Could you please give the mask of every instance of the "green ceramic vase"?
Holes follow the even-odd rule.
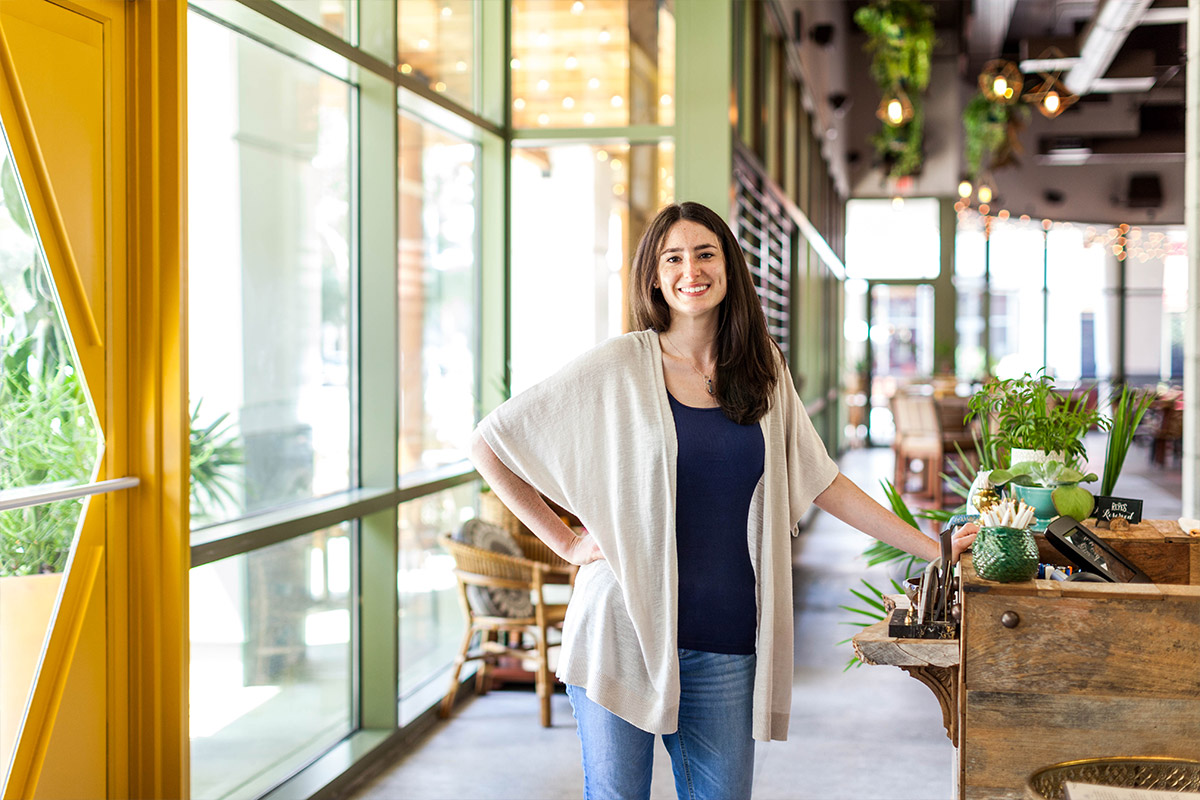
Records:
[[[971,548],[975,570],[980,577],[997,582],[1013,582],[1030,580],[1036,575],[1038,563],[1038,548],[1032,533],[1028,530],[1006,527],[983,527],[979,532]]]

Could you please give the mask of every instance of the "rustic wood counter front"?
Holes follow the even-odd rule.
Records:
[[[1021,799],[1027,775],[1045,765],[1084,758],[1122,756],[1160,756],[1200,758],[1200,567],[1200,540],[1187,537],[1173,521],[1149,521],[1124,532],[1096,531],[1158,583],[1152,584],[1109,584],[1037,580],[1003,585],[977,577],[968,554],[961,564],[963,619],[958,643],[889,639],[884,622],[867,628],[853,640],[864,662],[899,666],[935,690],[957,755],[957,796],[964,800]],[[1061,564],[1061,555],[1043,551],[1043,559]]]

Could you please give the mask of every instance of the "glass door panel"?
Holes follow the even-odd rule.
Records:
[[[895,425],[889,402],[896,392],[931,379],[933,370],[933,319],[934,287],[927,285],[872,283],[869,294],[870,390],[868,421],[870,439],[873,444],[891,444],[895,435]]]

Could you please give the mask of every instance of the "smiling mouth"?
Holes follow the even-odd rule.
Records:
[[[706,292],[711,287],[708,285],[700,285],[702,286],[681,287],[676,291],[686,296],[697,296]]]

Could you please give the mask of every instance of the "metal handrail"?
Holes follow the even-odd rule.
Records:
[[[78,485],[73,485],[58,489],[34,491],[18,490],[0,491],[0,511],[5,511],[41,505],[136,487],[140,484],[140,479],[135,477],[125,477]],[[12,497],[12,495],[19,492],[20,496]],[[3,499],[6,494],[10,495],[9,499]]]

